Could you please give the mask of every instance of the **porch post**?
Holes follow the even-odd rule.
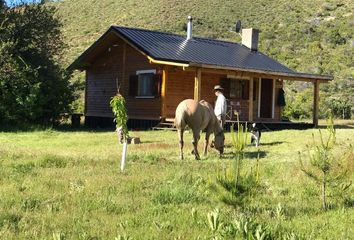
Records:
[[[249,107],[248,121],[251,122],[253,121],[253,96],[254,80],[252,76],[249,81],[249,105],[248,109]]]
[[[161,112],[161,116],[162,118],[166,117],[167,112],[166,105],[166,91],[167,73],[166,65],[163,69],[162,76],[161,93],[161,107],[162,105]]]
[[[315,80],[313,81],[314,87],[314,92],[313,109],[313,121],[314,127],[318,127],[318,119],[319,103],[319,80]]]
[[[195,73],[194,86],[194,100],[195,100],[199,102],[201,99],[201,76],[202,70],[201,68],[197,68]]]
[[[262,80],[263,79],[259,78],[258,83],[258,118],[260,118],[260,114],[261,102],[261,92]]]

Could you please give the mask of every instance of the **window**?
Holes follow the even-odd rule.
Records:
[[[152,69],[154,70],[142,70],[136,71],[136,75],[131,75],[130,78],[129,87],[129,91],[131,96],[135,96],[137,98],[152,98],[160,96],[161,77],[160,75],[156,75],[156,70]]]
[[[230,80],[230,98],[235,98],[240,99],[242,95],[241,94],[241,88],[240,81],[238,80]]]
[[[137,96],[146,97],[150,97],[154,96],[153,91],[154,93],[154,74],[152,73],[143,73],[138,75],[138,92]]]
[[[230,98],[241,99],[248,100],[249,94],[249,81],[247,80],[242,80],[230,79]]]

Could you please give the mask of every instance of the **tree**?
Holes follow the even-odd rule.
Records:
[[[60,65],[61,55],[65,46],[61,32],[61,24],[58,18],[54,17],[55,9],[42,4],[27,4],[23,3],[11,8],[6,8],[3,2],[0,5],[2,6],[0,14],[0,54],[2,57],[0,60],[0,122],[7,122],[16,123],[20,121],[35,122],[44,122],[46,123],[55,121],[62,112],[70,111],[69,104],[75,99],[74,92],[75,85],[69,83],[69,76],[65,72]]]
[[[346,149],[341,149],[338,153],[335,148],[339,148],[336,139],[336,132],[334,128],[333,118],[330,117],[327,128],[327,136],[324,135],[320,129],[319,132],[319,141],[316,141],[313,133],[313,143],[307,146],[307,159],[309,160],[309,164],[305,165],[302,159],[301,153],[299,151],[301,169],[308,177],[316,182],[321,189],[322,206],[325,211],[328,207],[327,198],[328,187],[340,186],[342,191],[348,190],[351,185],[351,181],[345,181],[348,175],[348,171],[347,167],[353,152],[352,151],[352,146],[346,147]]]
[[[351,117],[351,109],[354,105],[354,85],[353,78],[347,77],[348,78],[343,77],[343,78],[338,77],[337,79],[329,84],[325,90],[324,99],[324,107],[327,109],[331,109],[333,115],[337,118],[350,119]]]

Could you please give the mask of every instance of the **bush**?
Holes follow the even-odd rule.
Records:
[[[13,124],[25,122],[35,122],[46,123],[53,122],[58,118],[61,113],[69,111],[69,104],[75,99],[74,92],[76,84],[70,84],[69,79],[70,76],[61,68],[60,63],[61,55],[65,46],[61,32],[61,24],[58,18],[55,17],[55,11],[54,7],[48,7],[43,4],[28,4],[22,3],[11,8],[3,7],[0,8],[0,82],[0,122]]]
[[[284,109],[283,114],[284,117],[287,117],[291,119],[308,119],[312,117],[313,105],[313,90],[309,88],[310,89],[306,89],[301,92],[291,95],[293,96],[286,95],[286,100],[287,104]]]

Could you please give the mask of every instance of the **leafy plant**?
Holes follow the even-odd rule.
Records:
[[[282,203],[278,203],[278,204],[275,210],[275,215],[277,219],[279,219],[283,218],[284,213],[284,209],[281,204]]]
[[[264,227],[260,224],[255,223],[252,219],[248,218],[243,215],[240,216],[240,217],[234,220],[233,225],[239,234],[240,235],[245,239],[251,239],[262,240],[268,238],[266,237],[270,237],[266,227]]]
[[[116,240],[132,240],[133,238],[125,234],[123,235],[117,235],[119,236],[114,239]]]
[[[244,213],[239,214],[221,223],[219,219],[220,217],[218,210],[212,210],[208,215],[208,227],[212,230],[213,234],[212,239],[237,239],[258,240],[277,239],[292,240],[303,239],[301,236],[293,232],[283,228],[271,225],[267,223],[261,223],[257,222],[254,218]]]
[[[209,229],[210,228],[214,234],[216,232],[222,227],[223,223],[220,220],[220,212],[217,208],[212,211],[210,211],[207,215]]]
[[[53,233],[53,240],[65,240],[66,238],[64,233],[60,232],[55,232],[57,233]]]
[[[118,131],[119,129],[122,133],[123,140],[126,141],[128,137],[128,129],[127,124],[128,118],[125,100],[123,96],[119,94],[117,94],[117,95],[111,98],[110,105],[112,109],[114,116],[115,116],[114,121],[115,123],[116,121],[116,127]]]

